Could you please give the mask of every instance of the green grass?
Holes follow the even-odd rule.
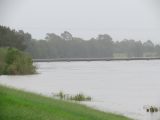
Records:
[[[127,118],[122,116],[109,113],[107,113],[92,109],[83,105],[78,104],[61,100],[58,100],[27,92],[25,92],[11,88],[5,87],[0,85],[0,120],[130,120]]]

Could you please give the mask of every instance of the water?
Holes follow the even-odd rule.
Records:
[[[83,93],[92,97],[94,101],[90,102],[83,102],[83,103],[93,107],[99,109],[125,115],[135,119],[142,120],[160,120],[160,114],[158,113],[151,114],[146,112],[143,108],[144,105],[155,105],[160,107],[160,61],[156,60],[154,61],[121,61],[87,62],[63,62],[41,63],[36,63],[38,70],[39,74],[34,75],[18,76],[0,76],[0,83],[25,90],[43,94],[45,95],[52,96],[52,93],[56,93],[60,91],[64,91],[66,93],[72,94]]]

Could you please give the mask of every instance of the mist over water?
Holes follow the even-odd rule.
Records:
[[[128,58],[151,57],[160,57],[160,0],[0,0],[0,47],[15,47],[20,48],[25,44],[26,46],[22,50],[29,53],[34,59],[80,58]],[[141,61],[123,61],[91,62],[66,62],[36,63],[38,74],[32,75],[14,76],[0,75],[0,83],[9,86],[49,96],[64,90],[64,93],[72,94],[83,93],[93,98],[93,101],[89,102],[83,102],[81,103],[98,109],[124,115],[139,120],[160,120],[160,112],[150,114],[145,111],[144,106],[155,106],[160,107],[160,60],[147,61],[143,60]],[[5,57],[3,62],[5,63]]]
[[[121,61],[99,62],[63,62],[41,63],[36,63],[38,70],[39,74],[34,75],[18,76],[0,76],[0,83],[25,90],[43,94],[48,96],[52,96],[52,93],[56,93],[60,91],[64,91],[65,93],[72,94],[83,93],[92,97],[94,101],[90,102],[83,102],[83,103],[101,110],[112,112],[125,115],[139,120],[158,120],[160,117],[160,113],[154,114],[146,113],[146,111],[142,108],[146,105],[160,106],[160,83],[159,78],[160,80],[159,71],[160,61],[154,60],[156,61]]]

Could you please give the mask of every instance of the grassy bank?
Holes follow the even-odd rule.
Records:
[[[31,93],[25,92],[18,90],[13,89],[2,86],[0,86],[0,120],[128,120],[128,118],[118,115],[107,113],[92,109],[83,105],[81,105],[74,103],[58,100],[38,95]]]

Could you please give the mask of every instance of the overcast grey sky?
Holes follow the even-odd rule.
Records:
[[[87,39],[94,37],[101,33],[102,34],[106,33],[111,35],[114,40],[121,40],[125,38],[132,38],[136,40],[140,40],[145,41],[149,39],[157,43],[160,43],[160,8],[159,10],[160,5],[159,0],[0,0],[0,24],[3,25],[8,26],[17,30],[22,29],[26,32],[32,33],[33,38],[44,38],[46,33],[54,33],[59,34],[66,30],[70,32],[75,36]]]

